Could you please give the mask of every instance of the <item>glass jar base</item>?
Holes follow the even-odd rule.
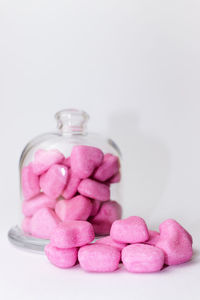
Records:
[[[44,253],[44,249],[45,245],[49,243],[49,240],[41,239],[30,236],[26,234],[16,225],[9,230],[8,234],[8,238],[9,240],[13,245],[23,249],[26,250],[38,253]]]

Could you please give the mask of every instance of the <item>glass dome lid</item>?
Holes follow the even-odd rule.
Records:
[[[112,223],[115,219],[121,218],[121,192],[120,188],[121,182],[121,153],[118,147],[114,141],[98,133],[93,133],[87,130],[87,124],[90,116],[85,112],[81,110],[71,109],[65,109],[56,113],[55,116],[57,123],[57,130],[37,136],[26,145],[21,155],[19,165],[20,187],[20,197],[19,206],[20,214],[18,224],[10,229],[8,236],[10,241],[14,244],[20,247],[35,251],[43,251],[44,247],[48,242],[50,237],[50,231],[60,222],[70,219],[89,221],[93,226],[96,236],[109,234],[109,230]],[[107,191],[104,197],[88,191],[89,187],[82,188],[87,180],[92,186],[96,185],[101,189]],[[50,229],[46,229],[48,221]]]

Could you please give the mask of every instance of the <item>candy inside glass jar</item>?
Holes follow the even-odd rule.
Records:
[[[8,234],[9,240],[16,245],[28,249],[38,251],[43,251],[44,247],[47,243],[52,232],[59,223],[71,220],[80,220],[90,222],[93,226],[96,235],[102,236],[109,234],[111,224],[122,216],[120,183],[121,177],[120,151],[116,144],[110,139],[108,139],[99,134],[87,132],[87,122],[89,118],[88,114],[83,111],[71,109],[67,109],[59,112],[55,115],[57,122],[57,131],[41,135],[32,140],[27,144],[22,153],[19,166],[20,172],[20,191],[21,195],[20,212],[20,219],[17,226],[11,228]]]

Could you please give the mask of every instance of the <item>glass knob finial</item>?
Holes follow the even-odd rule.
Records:
[[[81,134],[86,131],[87,123],[89,116],[85,111],[74,109],[65,109],[60,111],[55,114],[55,117],[57,121],[57,126],[60,131],[64,134],[64,133]]]

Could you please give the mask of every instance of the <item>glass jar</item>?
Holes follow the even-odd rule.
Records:
[[[8,233],[9,240],[14,244],[20,247],[35,251],[43,251],[44,247],[48,242],[50,232],[57,223],[72,219],[77,220],[86,220],[92,223],[96,235],[105,235],[109,234],[109,229],[113,221],[120,218],[122,213],[120,202],[121,198],[120,184],[121,178],[120,164],[121,154],[117,145],[110,139],[104,137],[99,134],[87,132],[87,122],[89,118],[88,114],[83,111],[72,109],[67,109],[56,113],[55,117],[57,121],[57,131],[40,135],[29,142],[25,147],[21,155],[19,166],[20,176],[20,219],[18,224],[10,229]],[[96,191],[100,187],[101,195],[96,195]],[[83,176],[82,171],[86,172]],[[95,183],[98,186],[96,190]],[[83,162],[82,166],[79,162]],[[76,170],[73,168],[80,168]]]

